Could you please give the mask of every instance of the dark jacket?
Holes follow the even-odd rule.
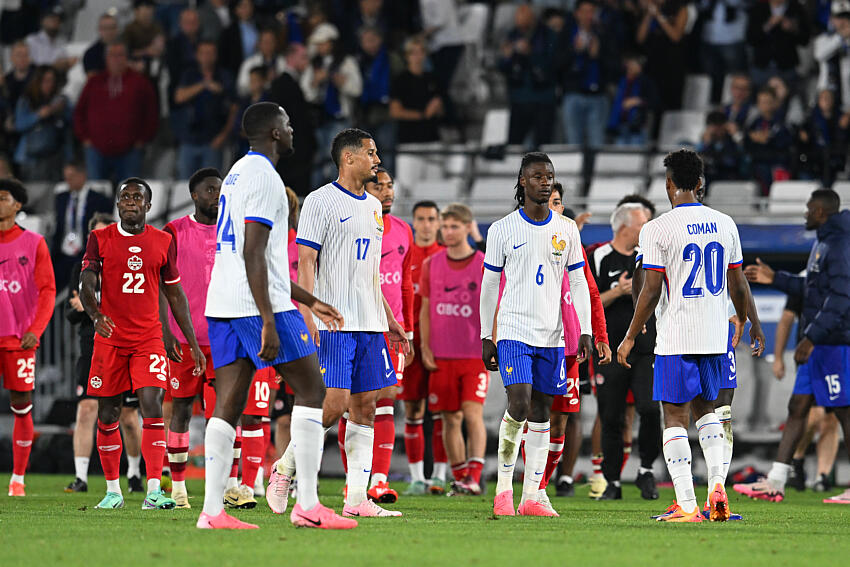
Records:
[[[512,43],[524,38],[530,43],[531,51],[528,55],[514,52],[510,57],[500,57],[498,64],[499,69],[506,77],[511,104],[555,104],[557,87],[556,66],[557,36],[546,26],[539,24],[528,39],[518,29],[512,29],[507,39]]]
[[[82,234],[78,235],[82,243],[85,243],[88,236],[88,225],[93,215],[97,212],[112,213],[113,209],[113,200],[94,190],[90,189],[87,193],[81,221]],[[71,194],[67,191],[63,191],[55,196],[56,223],[53,237],[52,250],[56,253],[61,252],[61,244],[66,232],[67,210]]]
[[[808,17],[802,5],[796,0],[788,0],[785,17],[795,23],[796,27],[789,31],[782,29],[781,25],[776,25],[765,33],[764,27],[771,17],[771,9],[768,2],[758,2],[751,9],[748,22],[747,40],[753,49],[753,63],[756,68],[767,68],[771,62],[775,62],[779,70],[791,70],[798,64],[799,59],[797,50],[798,46],[804,46],[809,42],[810,28]]]
[[[804,296],[801,324],[804,329],[803,335],[817,345],[850,345],[850,210],[844,210],[831,216],[817,231],[817,240],[810,254],[806,277],[798,276],[782,271],[776,273],[773,286],[789,294]]]

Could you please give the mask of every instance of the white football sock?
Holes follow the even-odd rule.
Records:
[[[223,498],[233,460],[233,446],[236,436],[236,430],[222,419],[214,417],[209,420],[206,429],[204,442],[205,446],[205,493],[203,511],[212,516],[218,516],[224,509]]]
[[[784,491],[788,476],[792,469],[791,465],[779,462],[774,462],[767,476],[767,480],[775,489]]]
[[[496,494],[509,490],[513,491],[513,474],[525,423],[525,420],[521,421],[514,420],[506,410],[499,428],[498,461],[498,472]],[[548,436],[546,443],[548,446]]]
[[[186,492],[186,487],[185,480],[178,481],[176,480],[172,480],[172,493]]]
[[[525,442],[525,470],[521,500],[521,504],[529,499],[536,500],[548,457],[550,436],[550,422],[529,422]]]
[[[433,480],[440,480],[445,482],[446,478],[447,470],[448,466],[447,462],[434,462],[433,467],[431,478]]]
[[[147,492],[149,493],[155,490],[159,490],[161,486],[160,478],[149,478],[147,481]]]
[[[89,457],[74,457],[75,472],[75,476],[81,480],[87,483],[88,474],[88,470],[90,459]]]
[[[119,479],[112,480],[106,480],[107,488],[107,492],[111,492],[116,493],[120,495],[123,493],[122,492]]]
[[[725,483],[724,466],[725,443],[723,428],[715,413],[709,413],[696,421],[699,439],[706,463],[708,487],[708,495],[712,492],[717,483]]]
[[[724,455],[723,462],[724,466],[723,477],[723,482],[725,483],[731,463],[733,453],[732,413],[730,404],[720,407],[715,410],[721,425],[723,428],[725,445],[724,446]]]
[[[296,468],[295,453],[295,449],[293,441],[291,439],[290,442],[281,458],[274,465],[277,472],[282,475],[292,476],[295,472]]]
[[[663,452],[669,473],[673,482],[678,505],[687,513],[692,513],[697,507],[691,468],[691,452],[686,429],[679,427],[674,427],[663,430]]]
[[[364,425],[348,420],[344,443],[348,462],[347,485],[348,489],[346,504],[356,507],[366,500],[366,493],[372,465],[374,430],[372,426]]]
[[[320,460],[319,448],[322,443],[324,434],[322,423],[322,409],[296,405],[292,412],[290,429],[292,438],[291,443],[295,448],[295,454],[296,468],[299,472],[297,498],[297,502],[305,511],[310,510],[318,504],[317,482]]]
[[[141,454],[136,456],[132,456],[128,454],[127,459],[128,464],[127,475],[128,478],[133,477],[141,477],[140,468]]]
[[[411,478],[411,482],[425,482],[424,469],[424,461],[420,461],[413,463],[409,463],[409,470]]]

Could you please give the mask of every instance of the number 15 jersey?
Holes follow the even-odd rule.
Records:
[[[101,311],[116,324],[111,337],[105,338],[96,333],[94,340],[115,346],[132,346],[151,339],[161,338],[162,330],[159,318],[159,287],[161,278],[167,285],[177,284],[180,280],[176,259],[176,249],[171,235],[147,224],[141,234],[135,235],[125,231],[117,223],[92,232],[89,236],[82,266],[82,271],[89,270],[101,275]]]
[[[642,228],[639,239],[644,269],[662,272],[664,276],[664,287],[657,314],[657,333],[655,355],[667,355],[723,354],[727,352],[729,322],[727,303],[727,269],[742,265],[742,251],[737,226],[729,216],[697,203],[686,203],[678,206],[648,223]]]

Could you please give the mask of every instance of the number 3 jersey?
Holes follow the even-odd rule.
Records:
[[[171,235],[147,224],[141,234],[135,235],[124,231],[118,222],[105,228],[93,231],[89,236],[82,266],[82,271],[89,270],[101,275],[101,311],[113,321],[115,326],[111,337],[105,338],[96,333],[95,341],[117,346],[129,346],[163,336],[159,316],[159,287],[161,278],[167,285],[177,284],[180,280],[176,259],[176,249]]]
[[[686,203],[678,206],[648,223],[642,228],[639,239],[644,269],[658,271],[664,273],[664,289],[657,310],[657,334],[655,351],[656,355],[707,354],[721,354],[727,351],[729,323],[728,310],[727,269],[742,265],[742,251],[737,226],[729,216],[697,203]]]

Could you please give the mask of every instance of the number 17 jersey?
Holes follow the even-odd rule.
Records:
[[[662,272],[664,276],[662,299],[657,310],[657,331],[655,355],[667,355],[723,354],[727,352],[729,322],[727,302],[727,269],[740,266],[742,262],[742,251],[737,226],[729,216],[697,203],[682,204],[644,225],[639,238],[644,269]]]

